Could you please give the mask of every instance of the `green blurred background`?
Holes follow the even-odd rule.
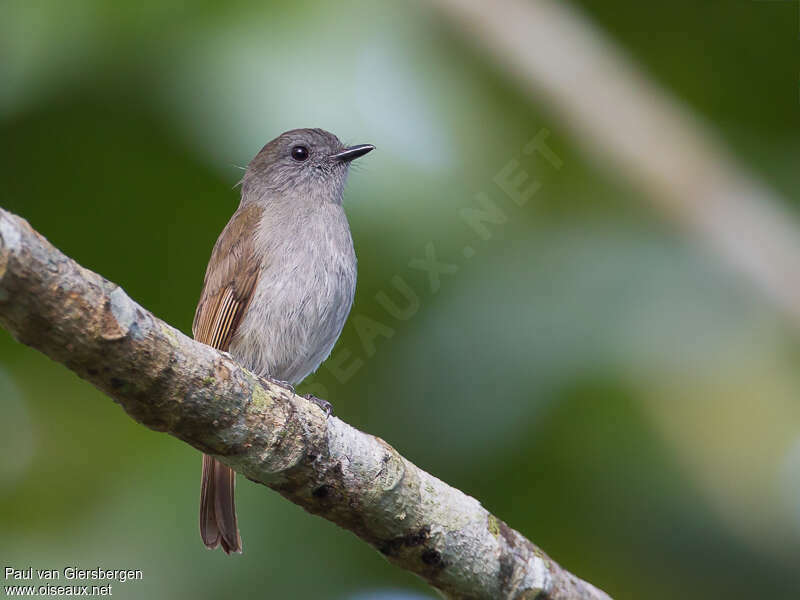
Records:
[[[210,249],[237,204],[240,170],[267,140],[292,127],[323,126],[350,143],[370,142],[379,147],[352,173],[345,198],[361,271],[353,313],[382,323],[373,347],[363,342],[350,320],[334,354],[353,374],[344,377],[325,365],[300,391],[315,390],[333,403],[339,417],[390,442],[416,464],[473,496],[571,570],[620,599],[796,598],[800,596],[800,347],[795,329],[753,288],[658,214],[617,175],[593,167],[547,108],[533,102],[496,64],[425,2],[137,2],[6,0],[0,5],[0,205],[24,217],[64,252],[113,281],[155,314],[188,333]],[[138,425],[94,388],[0,330],[0,554],[3,566],[142,568],[145,580],[114,585],[121,598],[433,598],[433,592],[351,535],[241,478],[237,494],[245,554],[232,558],[204,549],[196,529],[201,458],[195,449]],[[797,2],[584,0],[575,4],[659,83],[697,113],[745,164],[797,206],[800,189],[799,31]],[[543,127],[564,165],[559,171],[537,157],[522,158],[523,167],[543,185],[533,202],[520,209],[499,194],[491,179]],[[483,241],[458,216],[479,192],[489,192],[510,218]],[[391,280],[400,275],[419,297],[419,309],[406,321],[390,318],[375,296],[382,292],[403,303]],[[458,266],[433,293],[423,272],[409,267],[431,241],[440,259]],[[466,243],[476,251],[468,260],[461,253]]]

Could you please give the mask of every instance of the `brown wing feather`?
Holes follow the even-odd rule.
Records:
[[[221,234],[213,250],[193,325],[194,338],[221,350],[227,350],[252,297],[260,270],[260,261],[254,257],[254,235],[263,212],[260,208],[252,205],[236,212]],[[230,468],[211,457],[204,455],[201,488],[200,521],[201,536],[207,547],[214,548],[221,545],[226,553],[241,552],[242,545],[238,530],[234,499],[235,474]]]
[[[206,275],[202,294],[198,304],[193,325],[194,338],[221,350],[227,350],[232,338],[251,299],[260,269],[260,261],[254,259],[254,235],[263,210],[253,204],[236,212],[221,234],[214,248]]]

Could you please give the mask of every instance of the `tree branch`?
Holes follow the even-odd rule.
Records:
[[[231,356],[192,340],[136,304],[122,289],[62,254],[20,218],[0,208],[0,321],[17,339],[67,366],[120,404],[133,419],[154,430],[166,432],[217,458],[254,482],[267,485],[301,507],[348,529],[383,553],[393,564],[419,575],[449,598],[568,600],[610,600],[606,594],[561,568],[534,544],[488,512],[477,501],[416,467],[381,439],[361,432],[334,417],[327,418],[316,405],[283,387],[257,377],[234,362]]]

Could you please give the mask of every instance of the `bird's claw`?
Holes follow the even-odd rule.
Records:
[[[326,419],[332,415],[333,415],[333,408],[331,403],[325,400],[316,397],[310,394],[306,394],[304,398],[314,403],[325,413]]]
[[[296,393],[294,387],[291,383],[273,378],[269,376],[265,376],[261,378],[273,384],[283,387],[287,388],[294,394]]]

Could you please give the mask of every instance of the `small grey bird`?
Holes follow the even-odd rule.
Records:
[[[347,219],[341,203],[350,162],[375,148],[368,144],[345,147],[335,135],[320,129],[299,129],[286,132],[264,146],[249,164],[242,181],[240,205],[220,235],[212,251],[193,325],[193,334],[197,340],[226,351],[253,373],[296,385],[316,369],[331,352],[352,306],[356,283],[356,259]],[[204,454],[200,508],[200,530],[203,541],[210,550],[221,545],[225,553],[242,552],[234,501],[235,472],[212,457]]]

